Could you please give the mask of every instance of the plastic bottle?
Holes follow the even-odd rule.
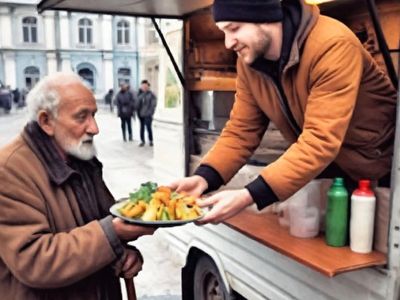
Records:
[[[376,198],[370,187],[370,180],[360,180],[358,189],[354,191],[351,197],[351,208],[350,231],[350,247],[353,252],[364,253],[368,253],[372,251],[375,212]]]
[[[326,216],[325,240],[327,245],[335,247],[341,247],[346,245],[348,229],[348,208],[349,204],[348,197],[348,193],[345,187],[344,188],[343,178],[335,178],[332,185],[328,191],[328,200]]]

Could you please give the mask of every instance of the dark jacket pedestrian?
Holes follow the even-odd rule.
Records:
[[[113,99],[114,93],[113,89],[109,89],[109,90],[105,96],[104,99],[106,105],[109,105],[111,113],[112,111],[113,113]]]
[[[157,103],[157,99],[153,92],[150,89],[150,83],[146,80],[141,81],[141,88],[138,94],[138,103],[137,107],[138,115],[140,123],[140,134],[141,142],[139,146],[144,146],[145,142],[145,128],[148,133],[149,145],[153,146],[152,122],[156,107]]]
[[[4,87],[0,87],[0,108],[3,108],[6,113],[8,113],[11,109],[12,104],[12,100],[13,96],[10,90]]]
[[[133,93],[129,89],[129,85],[123,84],[119,92],[116,97],[116,103],[118,111],[118,116],[121,120],[121,125],[123,140],[126,141],[126,131],[128,131],[129,139],[132,142],[132,127],[131,120],[134,116],[136,104],[136,99]]]
[[[22,88],[21,94],[21,98],[18,107],[24,107],[26,104],[26,97],[29,91],[25,88]]]
[[[13,95],[13,101],[15,104],[19,104],[20,100],[21,94],[18,88],[17,88],[12,91]]]

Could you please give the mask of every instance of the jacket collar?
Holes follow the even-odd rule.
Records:
[[[300,2],[301,10],[301,16],[299,25],[291,47],[290,54],[289,58],[283,70],[284,73],[287,69],[296,64],[300,62],[300,55],[301,49],[306,39],[310,32],[316,24],[320,14],[319,8],[315,5],[306,4],[303,0],[293,0],[296,2]],[[294,1],[288,1],[290,3]],[[283,5],[285,2],[283,0]]]
[[[47,172],[51,181],[57,185],[61,185],[74,175],[79,177],[79,173],[69,166],[69,161],[81,161],[76,158],[68,157],[67,161],[63,159],[57,149],[53,139],[46,134],[40,127],[37,122],[30,122],[25,127],[22,134],[23,138],[32,150],[38,157],[42,163]],[[102,168],[102,164],[95,158],[87,162],[94,167]]]

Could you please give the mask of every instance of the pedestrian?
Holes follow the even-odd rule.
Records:
[[[12,91],[13,95],[13,102],[17,105],[19,104],[20,100],[20,93],[18,87],[16,88]]]
[[[153,146],[153,140],[152,125],[153,115],[154,115],[157,103],[157,99],[153,92],[150,89],[150,83],[146,80],[142,80],[140,89],[138,95],[138,105],[137,110],[140,123],[140,135],[141,143],[138,145],[141,147],[145,145],[145,129],[147,130],[149,142],[149,146]]]
[[[109,89],[107,93],[104,97],[105,104],[110,106],[110,112],[113,112],[113,99],[114,93],[113,89]]]
[[[128,131],[129,141],[132,141],[132,124],[131,120],[134,115],[136,103],[136,99],[134,95],[130,90],[128,84],[125,83],[121,84],[121,88],[116,97],[116,103],[118,111],[118,116],[121,120],[121,125],[123,140],[126,141],[126,131]]]
[[[321,15],[317,6],[307,4],[302,0],[234,0],[214,0],[213,13],[216,24],[225,34],[225,47],[238,53],[237,68],[236,95],[230,118],[213,148],[205,156],[193,176],[171,183],[171,187],[197,195],[215,190],[230,180],[247,161],[260,143],[270,121],[276,125],[291,145],[282,156],[264,168],[259,176],[242,189],[221,191],[198,203],[202,206],[212,206],[211,210],[200,223],[216,223],[233,216],[253,202],[261,209],[276,201],[284,201],[314,178],[340,176],[353,183],[361,178],[377,180],[383,186],[389,186],[395,127],[396,91],[389,79],[349,28],[335,19]]]
[[[13,96],[12,92],[8,88],[3,85],[1,85],[0,88],[0,108],[4,108],[3,109],[6,114],[10,113],[10,111],[12,107]]]
[[[28,89],[24,88],[22,88],[21,94],[20,101],[18,105],[19,108],[24,107],[25,107],[26,103],[26,97],[29,91]]]
[[[102,179],[102,165],[97,158],[93,138],[99,131],[94,117],[97,110],[95,98],[90,90],[85,87],[78,75],[71,73],[56,73],[42,79],[30,92],[27,100],[30,119],[20,135],[12,142],[0,150],[0,240],[0,289],[1,299],[7,300],[48,299],[92,300],[99,299],[122,299],[119,276],[131,278],[140,271],[143,262],[140,252],[126,242],[145,234],[152,234],[154,229],[127,224],[120,220],[109,215],[109,207],[114,203],[114,199]]]

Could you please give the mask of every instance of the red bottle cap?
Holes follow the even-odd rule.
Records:
[[[359,180],[359,187],[353,193],[353,195],[360,196],[364,196],[373,197],[374,195],[374,194],[370,187],[370,180],[361,179],[363,180]]]

